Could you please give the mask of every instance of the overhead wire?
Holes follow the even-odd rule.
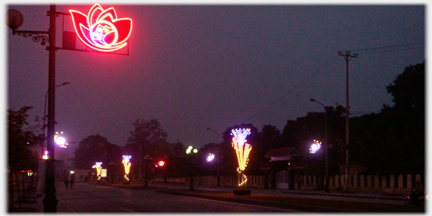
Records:
[[[250,117],[244,120],[243,122],[247,122],[263,113],[265,111],[273,107],[273,108],[285,103],[289,100],[298,95],[306,88],[307,88],[319,81],[317,78],[319,78],[322,76],[314,76],[314,80],[311,76],[317,73],[329,65],[328,61],[327,64],[323,66],[303,79],[301,83],[305,83],[310,82],[309,84],[303,85],[299,88],[295,88],[297,91],[293,93],[294,86],[288,89],[288,92],[284,94],[274,101],[270,103],[265,106],[260,110]],[[353,49],[349,51],[356,51],[356,52],[360,51],[365,52],[389,52],[409,50],[415,49],[424,48],[424,43],[412,43],[410,44],[404,44],[387,46],[371,48]],[[336,58],[330,63],[334,63],[337,59]],[[403,48],[396,50],[392,48]],[[328,70],[333,70],[334,66],[333,67]],[[290,95],[288,98],[285,96]],[[415,45],[417,47],[411,47]]]
[[[270,108],[271,106],[276,107],[282,103],[283,104],[284,103],[293,97],[297,95],[302,91],[301,86],[300,89],[296,86],[291,86],[287,91],[287,92],[271,103],[270,103],[256,113],[242,122],[246,122],[254,118]],[[314,75],[322,69],[330,64],[332,64],[338,59],[334,59],[331,63],[327,62],[327,64],[319,68],[319,70],[313,71],[314,72],[308,74],[300,83],[306,83],[311,80],[312,80],[312,76]],[[304,87],[309,87],[319,81],[315,79],[315,81],[307,85],[301,85]],[[287,97],[286,96],[291,94],[291,95],[288,99],[282,100]]]

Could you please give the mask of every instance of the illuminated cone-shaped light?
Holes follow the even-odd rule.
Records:
[[[123,155],[122,158],[123,156],[122,162],[124,166],[125,170],[125,174],[124,176],[127,181],[129,181],[128,175],[130,171],[131,163],[130,164],[131,155]]]
[[[101,178],[102,162],[96,162],[96,164],[92,166],[92,168],[96,168],[97,174],[98,179],[96,180],[100,180]]]
[[[250,129],[233,129],[230,133],[234,136],[232,140],[232,147],[235,149],[239,166],[237,170],[239,176],[238,187],[245,186],[245,185],[247,181],[247,176],[242,173],[245,169],[247,165],[250,152],[252,148],[250,144],[246,143],[246,138],[250,133]]]

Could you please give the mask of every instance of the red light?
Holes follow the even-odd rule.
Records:
[[[160,167],[164,166],[165,162],[163,161],[159,161],[158,164]]]
[[[104,10],[99,4],[95,4],[89,11],[87,16],[79,11],[73,10],[69,10],[76,33],[79,39],[90,48],[103,52],[110,52],[118,50],[126,46],[132,30],[132,19],[128,18],[123,18],[119,19],[113,7]]]

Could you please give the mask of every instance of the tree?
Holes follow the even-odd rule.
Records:
[[[144,155],[148,155],[154,158],[162,157],[166,157],[167,144],[166,137],[167,139],[167,134],[162,128],[158,120],[154,119],[149,121],[138,119],[133,123],[134,130],[130,132],[130,135],[127,142],[127,145],[131,145],[137,147],[139,153],[137,157],[138,159],[138,169],[139,179],[142,179],[143,167],[143,159]]]
[[[411,66],[405,68],[402,74],[396,76],[395,80],[386,87],[388,93],[392,95],[394,104],[393,106],[384,104],[380,113],[361,116],[352,118],[351,137],[352,142],[351,149],[351,158],[359,162],[364,166],[368,168],[367,173],[376,174],[424,174],[425,153],[424,130],[425,123],[424,120],[424,63]]]
[[[325,112],[310,112],[305,116],[299,117],[295,120],[288,120],[283,130],[282,137],[283,146],[288,147],[294,147],[301,154],[303,159],[305,162],[305,167],[304,172],[317,173],[324,173],[325,168],[324,157],[324,151],[321,151],[316,154],[312,155],[309,152],[310,146],[314,139],[318,140],[324,143],[325,135],[325,128],[324,124]],[[345,122],[343,117],[345,110],[341,105],[336,104],[336,107],[331,106],[325,107],[327,116],[327,130],[328,138],[327,140],[329,148],[328,153],[328,157],[329,173],[335,173],[338,169],[336,165],[344,161],[345,151],[344,141],[345,129]]]
[[[389,125],[387,133],[386,147],[388,151],[385,157],[388,158],[388,163],[393,165],[388,170],[393,170],[405,173],[417,173],[424,174],[425,162],[425,102],[425,90],[424,86],[425,82],[425,62],[412,66],[406,67],[402,74],[398,75],[392,83],[387,86],[387,92],[393,96],[394,107],[391,107],[385,104],[382,110],[382,115],[388,117]]]
[[[24,126],[29,125],[27,118],[29,117],[28,110],[33,108],[30,106],[25,106],[16,111],[12,109],[8,109],[8,165],[12,171],[26,170],[35,169],[37,166],[37,155],[33,154],[30,148],[34,146],[40,145],[43,137],[34,134],[35,127],[33,126],[23,128]]]
[[[90,169],[97,162],[102,162],[102,167],[107,167],[111,161],[117,161],[121,161],[121,148],[118,146],[109,142],[106,138],[98,134],[92,135],[87,137],[80,141],[78,147],[75,151],[75,167],[81,169]],[[120,164],[119,162],[116,164]]]
[[[392,95],[395,109],[402,110],[408,112],[413,112],[419,115],[424,115],[425,102],[425,62],[412,66],[406,67],[402,74],[398,75],[394,81],[386,87],[388,93]]]
[[[266,152],[272,149],[279,148],[283,147],[282,146],[281,133],[277,127],[272,125],[264,125],[262,131],[262,140],[263,150]]]

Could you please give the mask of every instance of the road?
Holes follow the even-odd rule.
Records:
[[[381,194],[363,193],[350,194],[334,193],[336,192],[328,193],[312,191],[301,191],[301,192],[293,190],[270,189],[266,189],[252,188],[251,190],[253,194],[257,194],[278,195],[288,197],[304,198],[315,199],[313,198],[320,199],[335,200],[344,201],[372,203],[378,203],[400,205],[405,205],[406,200],[405,199],[406,195],[385,196]],[[200,190],[232,192],[235,189],[226,187],[198,186],[194,187]],[[166,188],[175,189],[187,189],[190,187],[187,185],[170,185]]]
[[[64,206],[57,209],[57,213],[102,213],[106,212],[113,213],[198,213],[265,213],[290,212],[300,212],[295,210],[236,203],[230,202],[213,200],[191,197],[166,194],[156,192],[152,189],[136,190],[117,188],[106,186],[82,183],[76,183],[73,189],[66,190],[63,185],[57,185],[57,198],[59,202],[58,206]]]

